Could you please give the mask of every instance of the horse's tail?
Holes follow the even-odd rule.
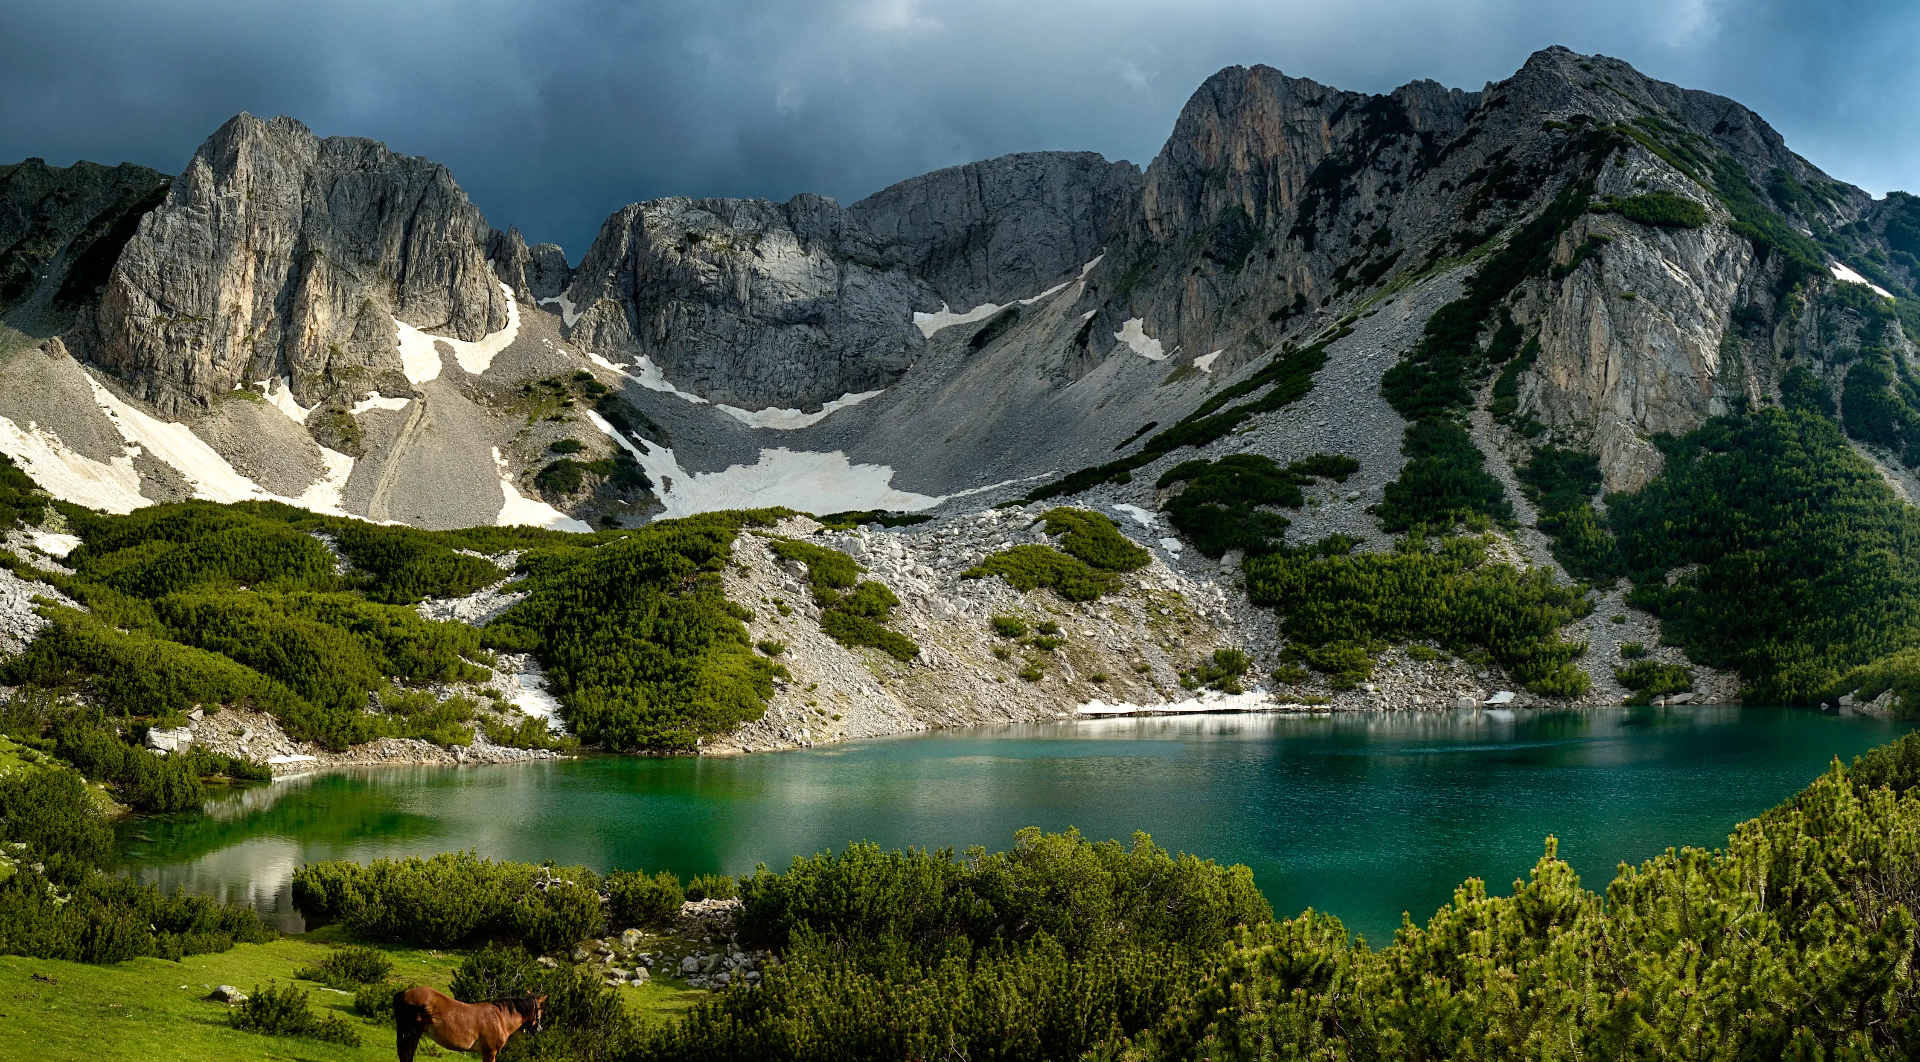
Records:
[[[399,1062],[413,1062],[419,1040],[431,1022],[426,1006],[406,1000],[407,990],[396,992],[394,999],[394,1016],[396,1031],[396,1046]]]

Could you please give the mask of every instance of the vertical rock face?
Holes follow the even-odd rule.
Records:
[[[0,321],[40,339],[66,328],[76,311],[96,297],[120,252],[144,216],[164,198],[170,179],[157,171],[129,164],[107,167],[83,161],[66,168],[51,167],[38,158],[0,167]]]
[[[1129,162],[1109,162],[1094,153],[1043,152],[1016,154],[937,171],[898,183],[850,206],[849,213],[887,247],[888,257],[923,279],[954,310],[1028,297],[1073,276],[1123,234],[1137,206],[1141,187],[1141,172]]]
[[[242,113],[202,145],[161,206],[145,219],[118,259],[99,310],[90,357],[117,370],[141,397],[172,414],[254,380],[286,374],[299,400],[310,405],[337,391],[405,390],[392,319],[470,342],[507,325],[508,303],[485,260],[491,229],[443,167],[360,138],[319,138],[291,118],[263,121]]]
[[[906,369],[923,342],[911,319],[912,309],[934,309],[937,301],[925,283],[887,262],[883,247],[837,203],[821,197],[804,194],[782,205],[760,200],[662,200],[628,206],[607,221],[573,277],[566,295],[580,315],[570,330],[574,341],[605,355],[624,354],[650,358],[678,386],[715,401],[748,407],[814,407],[843,395],[886,387]]]
[[[1336,126],[1352,107],[1369,99],[1365,95],[1327,88],[1309,80],[1291,78],[1268,66],[1226,68],[1205,81],[1185,105],[1163,150],[1147,169],[1141,220],[1146,232],[1157,238],[1189,234],[1210,225],[1229,210],[1238,209],[1254,229],[1292,221],[1302,189],[1314,168],[1333,149],[1338,133]]]

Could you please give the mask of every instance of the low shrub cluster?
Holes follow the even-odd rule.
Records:
[[[271,781],[271,770],[264,764],[217,754],[197,745],[162,758],[126,740],[93,712],[77,711],[53,728],[52,752],[91,779],[112,785],[121,801],[144,813],[167,813],[199,808],[206,799],[205,779],[216,778],[240,781]]]
[[[322,1016],[313,1011],[309,993],[290,984],[284,987],[271,983],[265,987],[255,986],[251,994],[228,1015],[232,1027],[239,1030],[274,1036],[295,1036],[355,1047],[360,1045],[359,1033],[346,1021],[336,1016]]]
[[[962,579],[1002,577],[1015,589],[1024,593],[1043,588],[1050,589],[1066,600],[1079,602],[1092,601],[1119,588],[1119,581],[1112,573],[1098,569],[1049,545],[1023,544],[990,554],[979,564],[962,572]]]
[[[660,926],[670,923],[678,914],[687,897],[677,876],[663,870],[651,876],[639,871],[615,871],[604,878],[603,885],[606,890],[608,918],[618,927]]]
[[[377,948],[359,944],[336,945],[317,965],[296,969],[294,979],[315,981],[336,989],[351,991],[365,985],[385,982],[392,974],[392,962]]]
[[[1538,528],[1552,537],[1554,555],[1568,572],[1579,578],[1610,585],[1624,572],[1614,540],[1590,502],[1599,491],[1603,479],[1597,455],[1549,445],[1537,449],[1528,464],[1517,471],[1526,493],[1538,510]]]
[[[1358,462],[1342,455],[1313,454],[1282,469],[1272,458],[1250,454],[1233,454],[1211,461],[1200,459],[1181,463],[1162,473],[1155,486],[1164,489],[1184,482],[1186,486],[1163,505],[1171,523],[1189,539],[1200,553],[1216,558],[1235,548],[1253,557],[1280,549],[1288,519],[1264,507],[1298,508],[1305,501],[1301,488],[1317,477],[1343,481],[1359,468]]]
[[[1596,213],[1616,213],[1638,224],[1654,227],[1685,229],[1701,228],[1707,221],[1705,206],[1695,200],[1665,191],[1656,192],[1616,199],[1606,199],[1590,207]]]
[[[275,936],[250,909],[226,906],[205,898],[178,892],[170,896],[103,869],[112,859],[112,833],[79,773],[56,765],[0,775],[0,838],[15,866],[0,883],[0,953],[80,962],[111,963],[143,956],[177,959],[184,955],[225,950],[237,942],[263,942]]]
[[[901,603],[895,594],[882,583],[857,580],[863,570],[851,557],[840,551],[794,540],[775,538],[770,541],[773,552],[782,559],[804,563],[816,603],[821,606],[820,630],[844,645],[875,647],[904,662],[914,659],[920,651],[918,644],[885,626],[892,609]]]
[[[1051,536],[1059,536],[1058,545],[1061,550],[1093,567],[1110,571],[1128,571],[1146,567],[1151,561],[1151,554],[1121,533],[1111,519],[1102,514],[1082,509],[1057,507],[1042,514],[1045,532]]]
[[[1181,685],[1188,690],[1209,689],[1231,694],[1242,693],[1241,681],[1252,666],[1252,658],[1242,650],[1231,648],[1215,649],[1210,658],[1183,672],[1180,677]]]
[[[1463,425],[1451,419],[1432,417],[1416,421],[1407,427],[1401,451],[1409,458],[1399,478],[1385,485],[1383,501],[1370,508],[1386,531],[1397,533],[1424,527],[1448,529],[1458,525],[1484,530],[1490,522],[1511,520],[1513,511],[1498,480],[1484,469],[1484,458]]]
[[[337,922],[365,940],[445,947],[487,939],[519,940],[538,954],[561,950],[592,934],[604,917],[599,877],[585,867],[553,868],[487,860],[470,853],[447,853],[424,859],[378,860],[367,866],[341,861],[306,864],[293,877],[293,901],[304,917],[317,922]]]
[[[1696,664],[1739,672],[1746,703],[1804,705],[1843,691],[1835,689],[1852,670],[1920,643],[1920,512],[1902,503],[1872,464],[1851,449],[1832,419],[1806,409],[1774,409],[1714,419],[1684,438],[1661,440],[1667,458],[1661,475],[1636,494],[1608,496],[1609,520],[1635,587],[1629,600],[1661,617],[1663,638],[1682,647]],[[1668,585],[1668,573],[1684,567],[1685,572]]]
[[[1614,676],[1621,685],[1634,693],[1629,703],[1646,705],[1654,698],[1689,691],[1692,684],[1692,671],[1681,665],[1661,664],[1642,659],[1624,668],[1615,669]]]
[[[1027,830],[1007,853],[887,852],[863,843],[840,853],[797,859],[784,875],[761,871],[743,882],[739,930],[744,940],[782,950],[786,960],[755,989],[729,991],[691,1011],[683,1022],[645,1026],[624,1056],[628,1060],[755,1058],[855,1060],[979,1056],[1012,1060],[1071,1058],[1149,1026],[1162,1009],[1189,991],[1209,957],[1222,952],[1239,928],[1272,918],[1245,867],[1224,868],[1187,856],[1174,857],[1137,834],[1132,848]]]
[[[1586,690],[1589,679],[1571,663],[1586,647],[1560,640],[1559,629],[1592,608],[1578,589],[1556,585],[1545,571],[1523,572],[1507,564],[1488,562],[1486,539],[1444,538],[1436,542],[1409,536],[1389,552],[1346,554],[1334,549],[1287,551],[1249,560],[1246,570],[1249,599],[1280,612],[1289,660],[1326,673],[1336,688],[1351,688],[1371,675],[1372,657],[1392,642],[1433,641],[1455,655],[1484,655],[1532,691],[1551,696],[1575,696]]]
[[[726,599],[719,578],[740,527],[772,525],[784,511],[747,511],[656,521],[638,530],[575,538],[531,550],[522,560],[528,596],[487,627],[488,645],[536,653],[561,704],[561,715],[582,741],[615,751],[692,748],[700,738],[760,717],[772,692],[773,663],[756,653],[742,620],[751,614]]]
[[[505,575],[499,567],[455,549],[499,548],[551,540],[553,532],[483,527],[466,532],[425,532],[318,516],[272,502],[218,506],[196,502],[143,509],[124,516],[108,516],[69,506],[59,507],[84,542],[68,559],[72,576],[39,571],[6,554],[1,559],[27,576],[46,580],[87,607],[85,612],[45,605],[52,626],[0,672],[8,683],[82,693],[113,715],[172,719],[188,708],[240,703],[273,713],[294,736],[334,748],[387,735],[467,742],[473,733],[443,705],[389,695],[395,683],[419,685],[485,677],[486,636],[464,625],[429,622],[404,606],[425,597],[468,593]]]

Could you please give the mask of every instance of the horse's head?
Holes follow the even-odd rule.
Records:
[[[542,1028],[544,1002],[549,998],[545,995],[534,995],[527,997],[527,1009],[522,1012],[525,1019],[525,1025],[530,1033],[539,1033]]]

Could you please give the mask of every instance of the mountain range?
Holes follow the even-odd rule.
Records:
[[[1920,198],[1873,195],[1826,175],[1738,102],[1648,78],[1620,60],[1546,48],[1508,79],[1470,92],[1420,80],[1379,96],[1343,91],[1261,66],[1222,69],[1197,89],[1147,167],[1070,151],[1012,154],[907,179],[858,202],[668,198],[621,207],[578,258],[485,219],[444,167],[357,137],[319,138],[294,119],[236,115],[171,176],[136,166],[0,167],[0,449],[54,497],[112,514],[179,501],[279,500],[320,513],[439,529],[515,523],[582,532],[723,510],[776,506],[868,525],[850,551],[893,586],[921,626],[949,615],[963,575],[1021,536],[992,530],[993,506],[1092,510],[1148,550],[1157,583],[1189,604],[1197,626],[1176,645],[1148,630],[1100,667],[1157,645],[1153,688],[1107,687],[1141,702],[1210,684],[1192,654],[1238,645],[1302,703],[1434,707],[1508,688],[1548,701],[1659,695],[1815,701],[1866,691],[1855,671],[1908,646],[1905,502],[1920,488],[1920,389],[1911,337],[1920,333]],[[1353,559],[1478,534],[1487,558],[1461,562],[1485,596],[1490,564],[1568,592],[1522,653],[1505,626],[1378,616],[1367,629],[1305,628],[1306,598],[1390,602],[1408,589],[1341,590],[1282,558]],[[1896,514],[1826,536],[1835,556],[1791,577],[1773,572],[1799,506],[1826,509],[1842,488],[1784,499],[1707,483],[1713,430],[1790,436],[1781,453],[1741,443],[1762,481],[1805,466]],[[1823,662],[1807,670],[1705,630],[1712,617],[1811,616],[1797,601],[1870,593],[1900,614],[1873,636],[1767,632]],[[895,729],[999,697],[988,677],[940,695],[870,692],[909,705]],[[1100,691],[1078,680],[1003,717],[1061,712]],[[1735,608],[1739,566],[1773,597]],[[749,593],[772,593],[787,576],[771,557]],[[764,724],[760,746],[799,741],[794,727]],[[1327,656],[1342,648],[1374,657],[1381,673]],[[1894,554],[1862,590],[1873,549]]]

